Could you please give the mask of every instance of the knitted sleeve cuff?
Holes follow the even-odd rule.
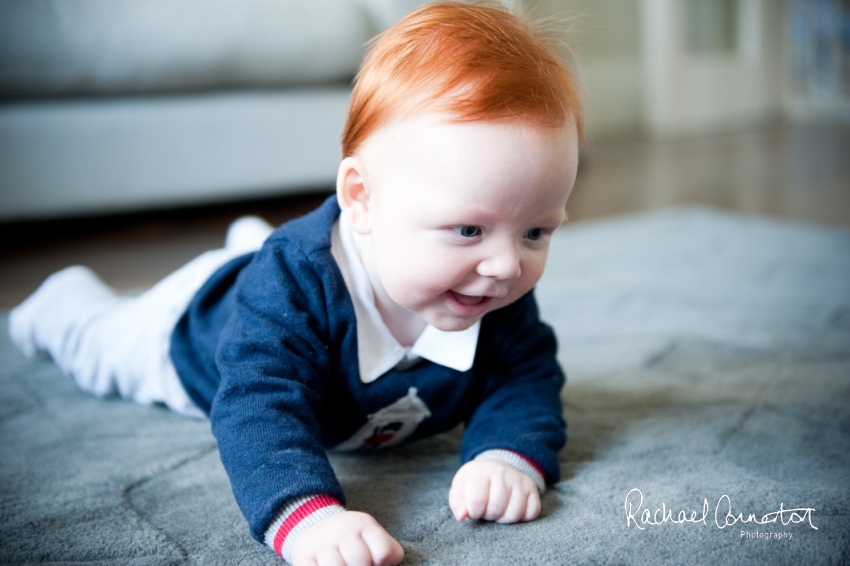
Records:
[[[490,449],[482,452],[475,456],[473,460],[484,459],[494,459],[510,465],[531,478],[542,494],[546,488],[544,472],[536,462],[516,452],[502,449]]]
[[[265,533],[264,542],[283,558],[287,563],[291,563],[291,551],[298,537],[311,527],[320,521],[337,513],[344,512],[344,508],[336,498],[326,495],[314,495],[297,498],[290,501],[280,510]]]

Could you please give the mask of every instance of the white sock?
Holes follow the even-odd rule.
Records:
[[[88,268],[81,266],[73,266],[55,273],[46,279],[38,289],[20,305],[11,310],[8,320],[9,334],[12,341],[19,350],[27,356],[31,356],[40,351],[46,351],[58,363],[73,352],[79,339],[80,331],[89,321],[118,300],[113,289],[105,284]]]
[[[245,253],[259,249],[263,243],[274,230],[274,227],[260,217],[254,216],[245,216],[237,219],[229,226],[227,234],[225,248],[233,250],[237,250]]]

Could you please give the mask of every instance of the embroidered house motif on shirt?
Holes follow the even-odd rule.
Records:
[[[368,421],[352,437],[333,448],[334,450],[349,451],[367,449],[384,448],[398,444],[413,433],[421,422],[432,415],[427,405],[417,395],[416,387],[411,387],[406,395],[388,406],[369,416]]]

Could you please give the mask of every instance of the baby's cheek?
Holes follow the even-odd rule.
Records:
[[[415,272],[409,271],[394,279],[390,284],[385,283],[385,288],[390,296],[398,305],[410,310],[417,311],[427,306],[435,297],[435,293],[432,286],[427,284],[422,276],[417,277]]]
[[[546,254],[536,254],[527,260],[522,267],[522,273],[520,279],[520,285],[526,288],[526,292],[532,288],[538,283],[544,272],[546,260]]]
[[[474,275],[461,259],[447,250],[422,249],[424,250],[412,250],[398,261],[393,278],[396,297],[393,298],[401,305],[413,309],[429,306],[448,290],[463,283],[466,277]]]

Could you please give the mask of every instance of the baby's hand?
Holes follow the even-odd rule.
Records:
[[[449,504],[456,519],[462,521],[467,518],[474,519],[483,519],[500,523],[514,523],[520,521],[531,521],[537,517],[541,508],[539,492],[533,480],[515,468],[499,460],[483,458],[469,462],[460,468],[454,477],[449,495]]]
[[[353,511],[345,511],[321,520],[302,534],[295,543],[292,550],[291,559],[294,566],[395,566],[403,560],[404,552],[400,544],[387,533],[374,518],[367,514]]]

